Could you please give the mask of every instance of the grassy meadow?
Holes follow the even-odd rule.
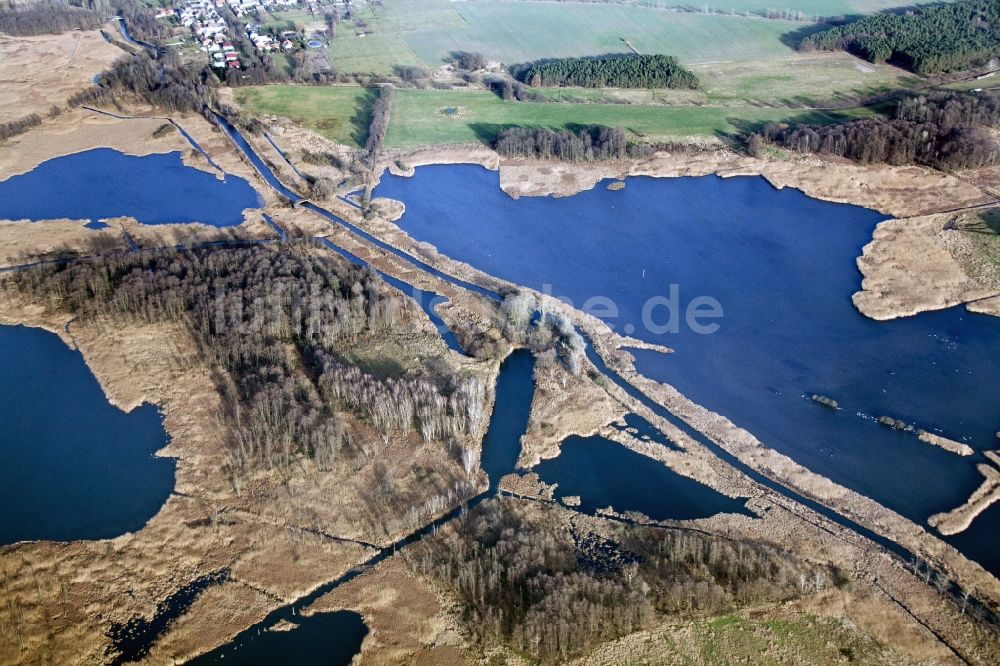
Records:
[[[551,102],[505,102],[492,93],[480,90],[396,90],[385,146],[395,148],[491,141],[501,128],[513,126],[560,128],[597,124],[623,127],[633,136],[647,140],[722,136],[744,130],[750,125],[773,121],[831,122],[844,115],[773,107],[741,107],[635,105]],[[336,142],[356,146],[365,141],[371,97],[365,89],[347,86],[325,87],[276,85],[241,89],[236,92],[236,100],[254,113],[286,116]],[[846,112],[855,115],[867,112],[863,109]]]
[[[246,87],[235,89],[235,101],[256,114],[273,114],[287,117],[299,124],[311,128],[334,142],[352,146],[362,145],[366,139],[371,118],[370,108],[375,95],[369,90],[358,87],[323,87],[278,85],[276,86]]]
[[[626,40],[641,53],[663,53],[676,56],[685,63],[742,60],[786,54],[792,51],[791,43],[784,43],[781,38],[804,28],[798,23],[681,13],[612,4],[579,4],[507,2],[467,2],[456,5],[469,26],[461,30],[450,29],[409,33],[403,39],[428,66],[435,66],[445,62],[453,51],[480,51],[489,58],[511,64],[546,58],[599,55],[630,52]]]
[[[387,147],[394,148],[482,141],[491,142],[501,128],[515,126],[559,129],[590,125],[620,126],[637,138],[650,141],[731,135],[755,125],[771,121],[833,122],[838,116],[833,114],[764,107],[731,108],[698,106],[627,105],[523,102],[505,102],[492,93],[480,91],[399,90],[396,95],[386,138]]]
[[[754,60],[789,54],[804,35],[821,28],[806,20],[764,20],[758,17],[769,10],[795,12],[794,17],[839,16],[872,13],[902,4],[897,0],[787,0],[778,4],[767,0],[717,0],[708,4],[711,14],[671,12],[665,8],[688,6],[702,10],[707,3],[678,3],[672,0],[637,0],[631,3],[571,3],[512,0],[384,0],[379,6],[363,3],[353,12],[368,25],[366,36],[347,21],[340,25],[330,50],[331,61],[340,72],[390,73],[394,65],[421,65],[432,68],[448,61],[454,51],[480,51],[491,59],[511,64],[543,58],[597,55],[630,51],[624,40],[643,53],[664,53],[677,56],[687,64]]]
[[[830,122],[839,118],[872,113],[864,108],[835,114],[810,108],[853,104],[863,96],[914,85],[919,79],[889,65],[871,65],[845,53],[798,53],[793,48],[802,35],[820,27],[812,23],[715,14],[679,13],[640,4],[532,2],[520,0],[385,0],[377,6],[367,2],[353,11],[368,25],[364,32],[349,22],[341,22],[329,51],[334,68],[343,72],[389,73],[395,65],[439,66],[459,50],[480,51],[491,59],[513,64],[548,57],[584,56],[629,51],[624,39],[639,52],[676,54],[699,78],[703,87],[696,91],[563,88],[538,89],[544,102],[505,102],[485,90],[398,89],[386,138],[387,148],[489,141],[500,128],[512,126],[563,128],[594,124],[623,127],[635,137],[650,140],[728,136],[769,121]],[[371,94],[357,87],[274,86],[238,89],[235,99],[254,113],[283,115],[339,143],[358,146],[366,138]],[[787,8],[820,15],[877,12],[895,0],[788,0]],[[721,0],[710,7],[739,14],[768,8],[763,0]]]

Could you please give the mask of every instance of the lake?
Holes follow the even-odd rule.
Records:
[[[740,513],[753,516],[745,507],[745,501],[730,498],[694,480],[676,473],[660,462],[635,452],[614,441],[598,436],[585,437],[571,436],[562,442],[560,456],[543,461],[533,469],[545,483],[558,484],[554,497],[580,496],[579,510],[595,515],[598,509],[610,507],[620,513],[637,511],[655,520],[685,520],[708,517],[720,513]]]
[[[605,183],[572,197],[511,199],[499,189],[497,174],[474,165],[419,167],[412,178],[385,176],[373,195],[403,200],[407,212],[397,223],[415,239],[432,243],[444,253],[499,277],[565,298],[601,317],[618,331],[674,348],[674,355],[635,350],[639,372],[675,386],[691,399],[730,418],[767,444],[814,471],[866,495],[923,525],[931,514],[960,505],[983,480],[974,467],[980,456],[962,459],[875,422],[883,413],[982,449],[996,448],[1000,417],[1000,321],[957,308],[881,323],[860,316],[849,299],[862,280],[854,262],[882,215],[863,208],[814,200],[793,189],[777,190],[759,177],[629,178],[623,191],[607,191]],[[993,546],[1000,523],[999,512],[987,512],[963,535],[949,540],[992,571],[1000,571],[1000,555]],[[684,310],[699,296],[716,300],[724,316],[695,323],[719,325],[715,334],[700,334],[684,321]],[[835,398],[842,408],[835,412],[808,399],[815,392]]]
[[[199,222],[218,227],[236,226],[243,221],[243,209],[261,207],[262,200],[250,184],[238,176],[227,175],[224,181],[210,173],[184,165],[180,152],[133,157],[108,148],[99,148],[48,160],[29,172],[0,181],[0,219],[10,220],[83,219],[93,221],[111,217],[130,216],[145,224],[158,224]]]
[[[156,407],[146,404],[127,414],[111,405],[78,351],[71,350],[55,335],[40,329],[0,326],[0,455],[0,502],[9,509],[0,514],[0,543],[7,544],[23,540],[64,540],[109,538],[141,529],[164,503],[174,488],[174,461],[152,455],[169,442]]]

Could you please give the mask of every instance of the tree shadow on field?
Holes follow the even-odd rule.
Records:
[[[514,123],[506,123],[502,124],[492,123],[469,123],[468,125],[479,141],[488,145],[492,145],[501,130],[517,127],[532,127],[526,125]]]
[[[834,111],[809,111],[811,112],[790,113],[788,116],[765,120],[749,120],[744,118],[726,117],[727,124],[734,129],[730,131],[722,130],[715,130],[714,135],[730,148],[741,150],[744,148],[746,139],[750,134],[760,132],[767,124],[791,125],[829,125],[842,123],[858,119],[854,116]]]
[[[782,34],[779,39],[784,45],[797,50],[803,39],[817,33],[831,28],[842,23],[850,22],[862,18],[860,15],[843,16],[843,20],[828,24],[820,24],[810,23],[791,31]]]
[[[348,120],[352,127],[351,134],[351,138],[360,146],[364,146],[367,141],[372,118],[372,110],[376,97],[375,91],[366,88],[363,97],[359,99],[354,113]]]

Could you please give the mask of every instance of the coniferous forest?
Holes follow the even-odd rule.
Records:
[[[919,8],[905,14],[884,13],[871,16],[809,36],[800,43],[801,50],[847,50],[872,62],[893,61],[919,74],[931,74],[946,71],[967,69],[981,61],[1000,55],[1000,4],[994,0],[959,0],[958,2],[932,5]]]
[[[659,54],[629,54],[595,58],[569,58],[516,67],[515,72],[518,79],[532,86],[573,86],[592,87],[653,88],[697,89],[699,84],[697,76],[683,67],[675,57]]]

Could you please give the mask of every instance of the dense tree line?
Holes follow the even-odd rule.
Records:
[[[656,624],[665,615],[716,615],[744,606],[786,599],[835,583],[833,572],[808,566],[786,553],[767,546],[740,542],[697,532],[639,527],[610,528],[611,536],[569,533],[557,507],[520,505],[510,498],[487,501],[415,546],[409,560],[418,573],[432,577],[453,591],[461,603],[464,625],[480,645],[505,644],[535,660],[549,663],[574,656],[597,644]]]
[[[995,95],[945,93],[906,100],[900,103],[894,118],[879,117],[826,126],[786,126],[770,124],[748,138],[748,150],[753,154],[759,154],[767,143],[799,152],[826,154],[844,157],[863,163],[886,163],[894,165],[921,164],[945,170],[979,167],[1000,162],[1000,146],[985,127],[996,127],[1000,121],[1000,103]]]
[[[1000,93],[969,94],[949,91],[937,91],[924,96],[909,97],[900,101],[897,106],[895,117],[900,120],[934,124],[946,127],[953,127],[963,125],[976,125],[995,129],[1000,128]]]
[[[234,473],[246,466],[286,466],[299,456],[310,456],[320,467],[328,467],[350,443],[339,409],[350,409],[383,433],[417,430],[427,439],[474,431],[482,425],[485,389],[474,381],[377,380],[339,361],[344,346],[364,335],[386,331],[403,321],[405,301],[374,273],[316,249],[306,241],[269,246],[148,253],[99,259],[19,272],[9,277],[19,289],[47,302],[55,302],[82,317],[144,322],[177,321],[188,324],[205,359],[222,375],[231,435],[228,441]]]
[[[389,123],[389,119],[394,92],[391,86],[385,85],[379,87],[377,96],[372,107],[368,136],[366,141],[365,150],[369,156],[373,156],[382,148]]]
[[[953,3],[936,4],[918,8],[905,14],[877,14],[809,36],[801,42],[800,49],[847,50],[873,62],[894,61],[920,74],[929,74],[944,71],[966,69],[978,62],[1000,55],[1000,4],[994,0],[959,0]]]
[[[596,87],[696,89],[699,85],[697,77],[691,72],[683,67],[675,57],[659,54],[641,55],[637,53],[596,58],[570,58],[516,67],[514,71],[519,80],[532,86],[571,86]]]
[[[41,124],[42,120],[40,115],[33,113],[16,120],[5,123],[0,123],[0,142],[12,137],[23,133]]]
[[[175,52],[170,52],[155,61],[146,52],[120,57],[110,69],[102,73],[98,83],[70,98],[71,106],[106,103],[120,95],[133,94],[153,105],[169,111],[195,112],[204,113],[217,102],[216,91],[219,81],[207,64],[193,63],[183,63]]]
[[[558,159],[568,161],[585,161],[627,158],[630,151],[624,131],[620,128],[614,128],[603,126],[592,126],[575,132],[568,130],[553,130],[545,128],[527,128],[515,127],[502,129],[498,134],[493,147],[503,158],[526,157],[544,159]]]
[[[100,27],[105,21],[106,16],[89,8],[70,3],[65,0],[36,0],[32,2],[18,2],[11,0],[0,3],[0,32],[18,36],[31,36],[45,34],[56,34],[76,29],[89,30]]]

